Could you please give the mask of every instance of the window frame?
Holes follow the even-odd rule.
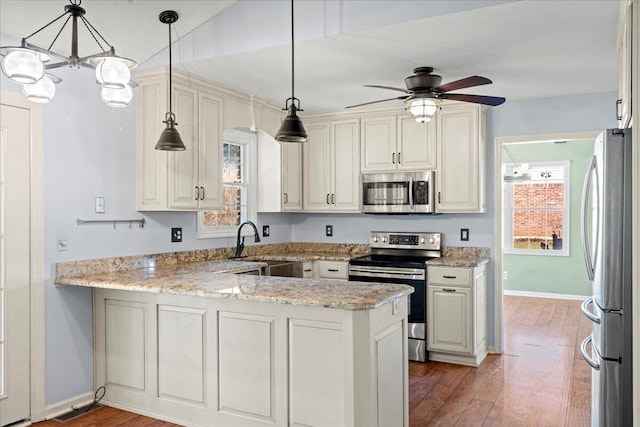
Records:
[[[254,133],[236,129],[231,129],[223,131],[223,138],[220,144],[220,185],[223,186],[222,175],[222,171],[224,162],[223,151],[224,143],[230,143],[244,146],[242,163],[245,167],[243,169],[244,179],[246,179],[247,199],[247,205],[244,219],[241,214],[241,223],[248,220],[257,223],[257,139]],[[238,225],[231,226],[209,227],[204,226],[204,211],[197,211],[196,234],[197,239],[222,238],[236,237],[238,228]],[[242,236],[253,235],[253,230],[245,227]]]
[[[532,168],[545,166],[552,167],[562,167],[564,170],[564,195],[563,208],[538,208],[530,207],[524,208],[525,210],[544,211],[563,211],[563,228],[562,232],[563,246],[561,250],[523,249],[513,248],[514,213],[513,198],[513,187],[518,181],[509,182],[503,180],[503,225],[503,253],[511,255],[557,256],[562,256],[566,257],[570,256],[570,235],[571,209],[570,205],[571,179],[571,161],[567,160],[555,161],[539,161],[525,162]],[[503,168],[511,168],[515,166],[513,163],[503,163]]]

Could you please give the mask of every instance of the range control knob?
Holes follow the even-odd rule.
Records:
[[[429,243],[433,244],[433,243],[437,242],[436,241],[434,237],[430,237],[429,239]]]
[[[388,239],[386,238],[388,237],[384,236],[381,238],[382,243],[386,243]]]
[[[373,236],[372,239],[373,242],[377,242],[379,241],[379,237],[377,236]]]
[[[420,238],[420,243],[423,244],[426,242],[426,239],[423,237]]]

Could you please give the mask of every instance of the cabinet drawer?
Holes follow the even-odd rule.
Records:
[[[471,287],[472,281],[472,268],[438,267],[427,267],[427,278],[428,284],[446,285],[466,287]]]
[[[306,261],[302,263],[302,276],[303,278],[312,279],[313,277],[313,262],[311,261]]]
[[[317,261],[318,270],[318,278],[324,278],[339,279],[348,280],[348,263],[340,261]]]

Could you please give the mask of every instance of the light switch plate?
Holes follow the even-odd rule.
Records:
[[[469,229],[467,228],[462,228],[460,231],[460,240],[463,241],[469,241]]]
[[[100,213],[105,213],[105,208],[104,197],[96,197],[95,200],[95,213],[102,214]]]
[[[57,250],[60,251],[68,251],[68,242],[66,234],[58,234],[57,237]]]
[[[270,229],[269,225],[263,225],[262,230],[262,236],[265,237],[269,237],[270,233]]]
[[[182,242],[182,229],[181,227],[179,228],[171,228],[171,242]]]
[[[331,237],[333,236],[333,226],[331,225],[326,225],[326,236]]]

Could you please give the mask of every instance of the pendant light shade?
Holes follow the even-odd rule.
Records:
[[[53,99],[55,92],[54,76],[45,74],[40,80],[32,84],[24,84],[22,87],[23,92],[29,101],[37,103],[49,103]]]
[[[280,128],[276,134],[275,139],[280,142],[297,143],[303,143],[308,141],[308,137],[301,120],[296,113],[299,111],[303,111],[300,107],[300,101],[295,97],[294,92],[295,71],[294,62],[294,9],[293,0],[291,0],[291,47],[292,53],[291,57],[292,75],[292,96],[286,100],[284,111],[288,111],[287,115],[283,120]]]
[[[159,139],[155,147],[156,150],[169,151],[183,151],[187,149],[183,142],[176,127],[178,124],[175,120],[175,116],[172,112],[172,55],[171,24],[176,22],[178,19],[178,14],[174,11],[168,10],[160,13],[159,18],[160,22],[168,24],[169,28],[169,112],[166,113],[164,122],[166,127],[161,134]]]
[[[133,90],[129,84],[125,84],[123,88],[118,89],[103,87],[101,91],[101,96],[104,103],[111,107],[126,107],[129,103],[133,97]]]
[[[40,59],[37,52],[29,49],[14,47],[9,50],[7,54],[2,60],[1,67],[3,72],[8,78],[17,83],[24,84],[31,84],[35,83],[43,77],[45,68],[43,63]]]
[[[97,80],[104,88],[113,89],[123,89],[130,80],[131,78],[131,72],[125,63],[115,58],[107,58],[100,62],[96,67],[95,71]]]

